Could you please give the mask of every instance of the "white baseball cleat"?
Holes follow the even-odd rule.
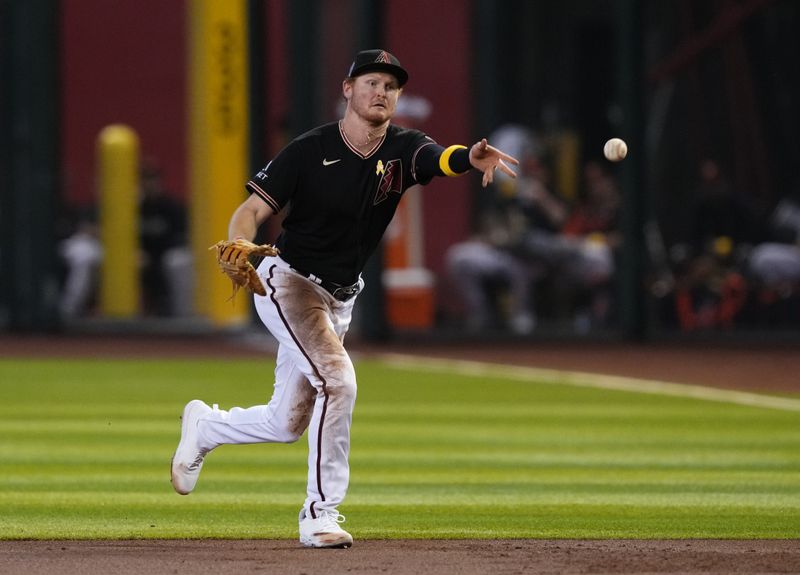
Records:
[[[323,511],[319,511],[317,519],[306,516],[302,513],[299,525],[300,543],[307,547],[322,548],[348,548],[352,546],[353,540],[351,535],[339,526],[345,521],[345,517],[336,511]]]
[[[211,450],[200,448],[198,444],[199,440],[198,424],[201,417],[212,412],[212,408],[200,400],[193,400],[186,404],[182,415],[181,438],[171,462],[171,482],[176,492],[183,495],[189,494],[195,488],[206,454]]]

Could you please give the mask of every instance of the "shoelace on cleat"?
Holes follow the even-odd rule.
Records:
[[[198,469],[203,462],[204,458],[208,451],[202,450],[198,454],[194,461],[187,467],[191,471]]]
[[[331,528],[339,529],[339,524],[344,523],[346,519],[345,516],[337,512],[322,512],[320,519],[323,519],[323,525],[333,527]]]

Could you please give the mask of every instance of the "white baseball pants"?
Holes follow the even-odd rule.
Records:
[[[266,297],[255,296],[255,306],[261,321],[279,342],[273,395],[268,404],[245,408],[233,408],[229,411],[217,410],[200,423],[200,431],[208,449],[224,444],[269,443],[289,443],[297,441],[308,427],[308,472],[307,495],[304,507],[307,516],[316,518],[318,511],[335,509],[344,500],[349,481],[349,467],[350,429],[357,388],[353,364],[343,345],[344,336],[350,325],[355,297],[346,302],[339,301],[317,284],[291,270],[288,264],[278,257],[264,258],[258,269],[267,290]]]

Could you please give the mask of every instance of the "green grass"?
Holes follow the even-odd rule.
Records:
[[[350,493],[341,509],[355,538],[800,538],[800,413],[652,395],[394,368],[371,361],[358,362],[359,392],[353,428]],[[169,482],[168,464],[179,435],[179,414],[186,400],[196,397],[228,407],[264,403],[271,392],[273,365],[268,361],[0,360],[0,539],[179,538],[295,538],[296,516],[304,497],[306,470],[305,438],[293,445],[224,446],[210,455],[195,493],[187,497],[176,496]]]

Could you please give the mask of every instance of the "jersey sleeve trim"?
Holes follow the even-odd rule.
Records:
[[[459,150],[467,150],[466,146],[460,145],[451,145],[443,151],[439,158],[439,167],[443,174],[449,177],[452,177],[461,175],[467,171],[463,169],[463,161],[451,162],[451,156]],[[452,158],[454,160],[457,158]]]
[[[247,183],[245,187],[252,193],[254,193],[259,197],[273,209],[274,213],[280,212],[281,207],[270,195],[257,184],[252,180]]]

